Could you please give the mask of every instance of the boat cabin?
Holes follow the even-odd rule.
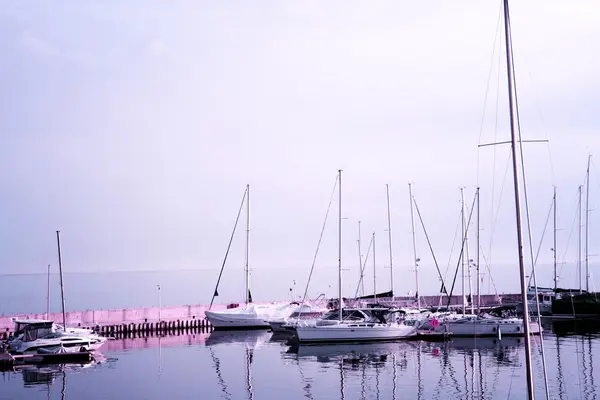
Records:
[[[54,322],[51,320],[47,320],[25,319],[21,320],[19,319],[12,319],[15,324],[14,335],[16,337],[24,333],[25,328],[30,325],[37,326],[44,326],[50,324],[51,327]]]

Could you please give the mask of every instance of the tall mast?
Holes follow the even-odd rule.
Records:
[[[581,258],[582,246],[581,242],[582,218],[582,185],[579,185],[578,190],[578,251],[577,260],[578,270],[579,292],[582,293],[582,267]]]
[[[478,315],[480,312],[481,302],[480,279],[480,189],[478,186],[476,190],[477,202],[477,217],[476,230],[477,228],[476,235],[476,247],[477,245],[476,254],[476,263],[477,293],[477,309]]]
[[[461,240],[463,247],[461,253],[461,276],[462,314],[466,314],[466,309],[465,286],[465,256],[464,251],[466,230],[465,225],[465,209],[464,192],[464,188],[460,187],[461,195],[461,233],[462,231]]]
[[[531,354],[531,342],[529,322],[528,317],[529,315],[527,295],[527,285],[524,261],[521,219],[519,187],[517,160],[517,147],[514,92],[514,76],[512,52],[512,43],[508,0],[504,0],[504,18],[507,72],[510,117],[511,139],[512,162],[514,189],[516,223],[519,266],[520,271],[521,297],[523,304],[523,321],[524,333],[528,400],[534,400],[534,387]]]
[[[464,254],[466,257],[466,262],[468,278],[468,286],[469,294],[470,302],[469,300],[470,306],[470,313],[474,315],[474,305],[472,285],[472,261],[469,254],[469,241],[468,237],[470,222],[467,224],[465,219],[465,239],[464,237],[465,250]]]
[[[339,273],[338,286],[339,308],[339,321],[343,320],[342,316],[343,312],[342,285],[342,171],[341,168],[338,172],[338,183],[339,211],[338,234],[338,261]]]
[[[47,299],[46,315],[46,319],[48,319],[50,307],[50,264],[48,264],[47,269]]]
[[[61,293],[61,303],[63,319],[63,328],[66,332],[66,313],[65,308],[64,287],[62,267],[62,258],[60,242],[60,231],[56,231],[57,243],[58,254],[59,268],[60,283]]]
[[[246,189],[247,193],[246,204],[246,233],[245,256],[245,301],[247,305],[250,301],[250,285],[249,262],[249,237],[250,225],[250,193],[249,184],[247,184]]]
[[[590,167],[591,155],[588,155],[588,159],[586,175],[586,203],[585,226],[585,258],[586,280],[586,291],[589,292],[589,266],[588,262],[589,256],[589,213],[590,209],[589,204],[589,185]]]
[[[415,271],[416,292],[417,302],[417,308],[420,309],[419,283],[418,272],[418,261],[416,248],[415,225],[414,220],[413,203],[412,186],[410,182],[408,185],[409,186],[410,208],[411,219],[412,233],[413,255]]]
[[[375,232],[373,232],[372,236],[373,256],[373,282],[374,298],[376,301],[377,296],[376,283],[376,265],[375,246]]]
[[[386,184],[387,209],[388,225],[388,233],[389,253],[389,257],[390,279],[390,289],[392,293],[393,298],[394,286],[393,263],[392,250],[392,243],[391,222],[390,201],[389,190],[389,186],[390,185]]]
[[[556,291],[558,286],[557,281],[557,250],[556,252],[557,246],[557,207],[556,190],[556,186],[554,186],[553,203],[553,259],[554,281],[554,290]]]
[[[361,221],[358,221],[358,244],[359,266],[360,279],[361,289],[361,295],[364,295],[364,274],[362,266],[363,264],[362,260],[361,243]]]

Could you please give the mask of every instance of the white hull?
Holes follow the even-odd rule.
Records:
[[[21,340],[17,340],[10,343],[10,349],[18,353],[35,352],[39,349],[51,349],[63,346],[68,352],[77,351],[83,348],[87,351],[95,351],[102,347],[106,340],[107,339],[99,336],[89,337],[63,336],[63,337],[47,339],[39,339],[28,342],[24,342]]]
[[[450,321],[443,323],[436,327],[433,331],[437,333],[446,333],[455,336],[471,337],[476,336],[488,336],[492,337],[505,336],[523,336],[524,332],[523,319],[511,318],[509,319],[486,319],[476,320]],[[542,329],[537,322],[529,322],[530,334],[540,334]]]
[[[257,328],[262,328],[267,329],[271,326],[255,313],[234,313],[220,312],[206,311],[205,314],[211,325],[217,329],[227,329],[244,328],[248,329]]]
[[[341,323],[333,325],[309,326],[296,326],[296,337],[300,343],[348,342],[376,341],[395,340],[408,338],[416,336],[416,329],[411,326],[400,324],[351,323]]]

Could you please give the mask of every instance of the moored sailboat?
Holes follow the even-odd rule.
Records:
[[[341,179],[342,171],[338,170],[338,189],[339,212],[338,225],[338,291],[339,307],[337,320],[329,320],[325,323],[320,323],[301,325],[296,326],[296,337],[299,343],[348,342],[377,341],[394,340],[416,336],[416,330],[414,326],[406,325],[401,322],[389,322],[386,318],[390,313],[390,309],[382,309],[380,313],[372,313],[373,318],[369,315],[361,321],[353,321],[344,319],[344,308],[342,292],[342,223],[342,200]]]

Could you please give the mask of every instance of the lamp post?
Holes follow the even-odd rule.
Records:
[[[158,317],[160,323],[161,321],[161,314],[162,304],[161,293],[161,289],[160,285],[157,285],[158,294],[159,312]]]

